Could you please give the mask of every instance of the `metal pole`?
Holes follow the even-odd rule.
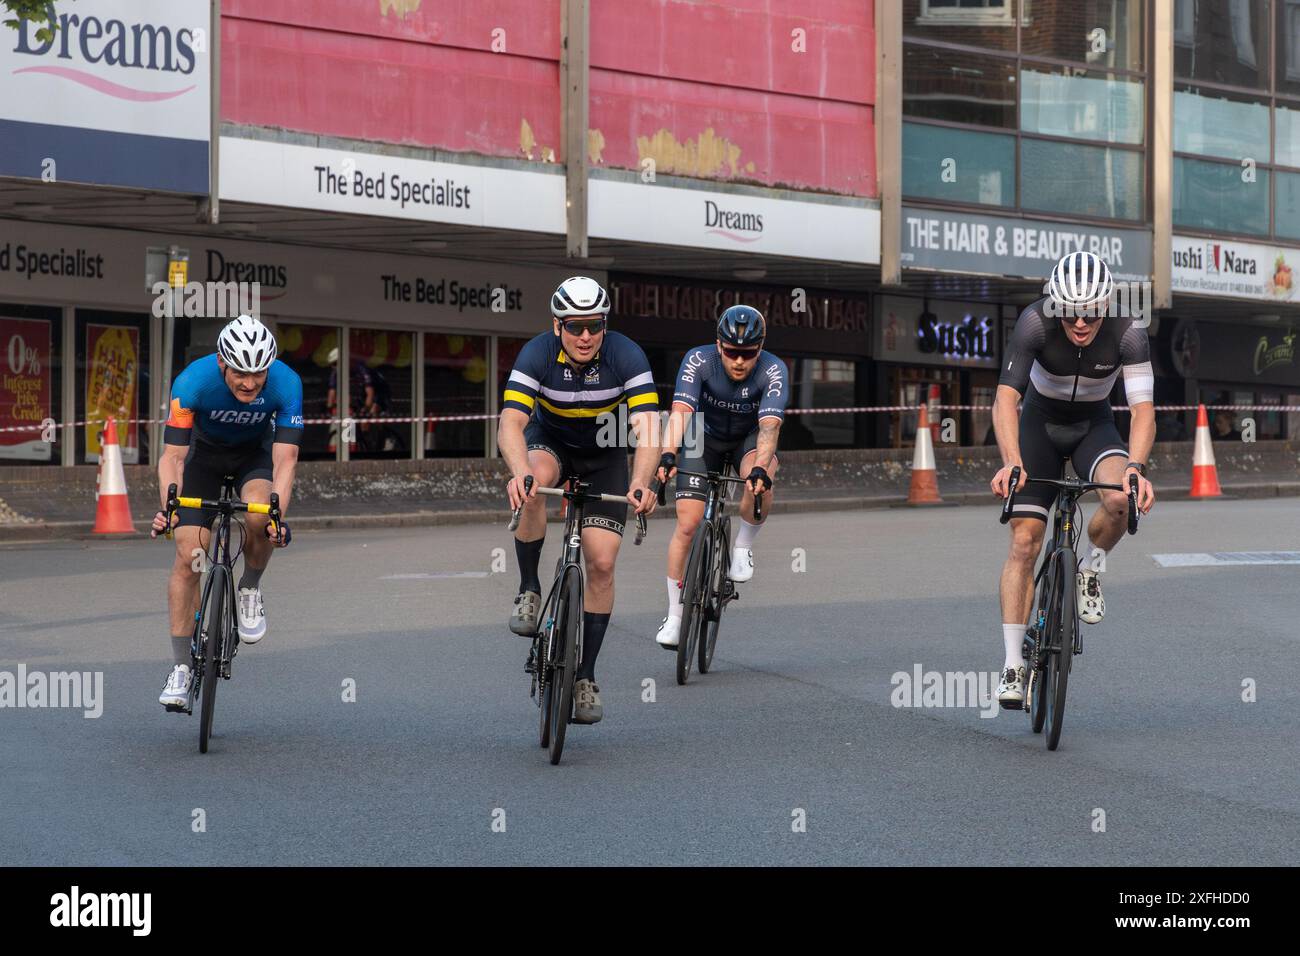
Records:
[[[565,151],[566,183],[566,213],[567,255],[571,258],[586,258],[588,254],[588,208],[587,147],[589,116],[589,0],[563,0],[561,11],[562,40],[560,65],[562,122]]]

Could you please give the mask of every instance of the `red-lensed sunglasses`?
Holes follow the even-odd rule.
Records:
[[[575,337],[580,337],[584,331],[589,332],[593,337],[605,331],[607,323],[606,318],[596,319],[571,319],[565,320],[561,323],[564,330]]]
[[[720,348],[723,355],[727,358],[733,360],[750,360],[755,358],[760,354],[760,349],[742,349],[731,347],[723,344]]]

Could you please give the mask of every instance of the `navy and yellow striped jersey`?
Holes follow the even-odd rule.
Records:
[[[576,451],[594,451],[598,449],[597,436],[601,426],[598,416],[615,411],[622,402],[627,401],[629,413],[658,412],[657,392],[648,361],[642,349],[627,336],[608,330],[596,356],[583,369],[573,365],[553,331],[546,331],[523,345],[505,387],[502,407],[520,410],[536,418],[570,448]]]

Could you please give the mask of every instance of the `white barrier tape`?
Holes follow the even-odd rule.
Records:
[[[918,406],[867,406],[787,409],[784,414],[838,414],[916,412],[923,408],[935,408],[942,411],[991,411],[993,406],[959,405]],[[463,415],[441,416],[358,418],[348,419],[326,418],[304,419],[304,425],[339,424],[349,420],[356,424],[373,423],[393,423],[471,421],[495,420],[497,416],[480,413]],[[1207,411],[1227,410],[1232,411],[1300,412],[1300,406],[1290,405],[1205,405]],[[98,420],[53,424],[55,430],[71,427],[103,426],[106,422]],[[0,428],[0,433],[44,430],[44,424],[9,426]],[[1153,407],[1155,411],[1197,411],[1200,405],[1162,405]],[[167,421],[161,419],[116,419],[117,424],[155,424]],[[1117,405],[1111,407],[1116,411],[1127,411],[1131,406]]]

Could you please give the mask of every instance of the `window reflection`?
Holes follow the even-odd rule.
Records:
[[[1266,162],[1269,155],[1269,108],[1267,102],[1261,103],[1242,96],[1211,90],[1176,90],[1174,94],[1174,151],[1237,159],[1248,157],[1255,159],[1257,163]]]
[[[1011,135],[987,133],[910,123],[903,125],[903,194],[961,202],[997,205],[1014,205],[1015,139]],[[954,160],[952,175],[944,175],[945,161]]]
[[[1174,64],[1176,76],[1242,87],[1263,88],[1268,84],[1268,59],[1265,45],[1268,32],[1266,0],[1196,0],[1175,3],[1175,41]]]
[[[1256,169],[1256,182],[1242,182],[1240,165],[1213,163],[1174,157],[1173,220],[1175,225],[1189,228],[1245,234],[1267,235],[1269,220],[1268,198],[1269,192],[1269,170]]]
[[[1144,84],[1101,73],[1093,75],[1069,75],[1049,67],[1027,66],[1021,73],[1021,128],[1026,132],[1131,144],[1142,144],[1144,125]]]
[[[1136,220],[1145,215],[1144,192],[1143,153],[1026,138],[1021,141],[1021,206],[1027,209]]]

